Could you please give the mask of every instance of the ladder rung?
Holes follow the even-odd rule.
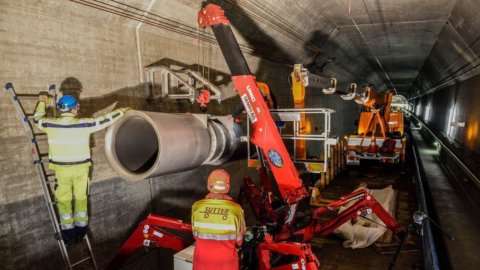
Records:
[[[49,173],[51,174],[46,174],[44,175],[48,178],[49,177],[55,176],[55,174],[53,173]]]
[[[59,182],[57,181],[44,181],[48,184],[56,184]]]
[[[39,153],[39,155],[41,158],[48,157],[48,153]]]
[[[39,95],[37,94],[16,94],[17,97],[24,99],[38,99]]]
[[[89,256],[85,258],[80,260],[81,261],[76,262],[72,264],[71,265],[72,268],[86,261],[91,259],[91,256]]]
[[[46,133],[34,133],[32,134],[36,137],[37,136],[45,136],[48,134]]]

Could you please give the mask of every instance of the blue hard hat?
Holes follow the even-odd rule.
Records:
[[[77,101],[74,97],[69,95],[64,95],[66,96],[61,97],[58,102],[57,107],[59,110],[64,112],[75,108],[79,105]]]

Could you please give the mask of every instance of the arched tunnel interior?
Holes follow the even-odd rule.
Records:
[[[248,109],[248,92],[242,92],[243,69],[231,68],[243,64],[234,47],[224,48],[234,38],[252,76],[268,85],[274,107],[271,113],[305,188],[316,185],[325,200],[335,200],[366,183],[373,190],[392,186],[396,193],[393,215],[410,234],[402,247],[398,238],[358,249],[344,248],[338,234],[313,239],[312,250],[320,261],[320,269],[387,269],[395,255],[397,269],[475,269],[479,262],[480,162],[480,22],[480,1],[472,0],[323,0],[280,1],[276,0],[141,0],[95,0],[45,1],[1,0],[0,21],[2,58],[0,69],[4,83],[12,83],[35,136],[41,133],[32,119],[39,92],[60,96],[71,95],[79,100],[79,117],[95,118],[118,108],[130,108],[126,115],[108,129],[92,133],[89,140],[90,154],[93,164],[90,168],[88,193],[89,237],[98,267],[103,269],[137,227],[150,213],[190,222],[191,205],[207,195],[207,177],[212,170],[222,168],[229,172],[232,182],[229,195],[237,199],[244,176],[250,176],[257,185],[260,181],[255,161],[255,143],[247,150],[248,135],[256,130],[257,115],[267,107]],[[0,92],[0,269],[62,269],[65,264],[45,199],[55,200],[55,176],[48,167],[51,138],[33,141],[26,132],[16,98],[11,102],[8,89]],[[121,269],[174,269],[174,252],[155,249],[148,253],[136,252]],[[203,29],[198,26],[197,13],[208,4],[216,4],[224,10],[233,34],[226,38],[209,27]],[[269,174],[276,196],[281,197],[287,184],[278,182],[276,168],[270,167]],[[295,91],[296,75],[309,80],[301,106]],[[253,212],[244,203],[248,226],[257,224]],[[276,138],[257,135],[253,141],[263,146]],[[239,123],[231,116],[242,103],[247,107],[246,112],[239,115]],[[41,172],[49,176],[52,184],[45,185],[51,195],[44,194]],[[211,100],[203,108],[202,89],[208,89]],[[304,216],[313,211],[305,200],[300,208]],[[282,117],[298,115],[299,127]],[[295,136],[310,134],[313,140],[302,143]],[[78,262],[79,245],[68,248]],[[61,111],[47,109],[48,117],[60,117]],[[414,222],[414,213],[428,213],[418,223]],[[291,110],[306,109],[306,116]],[[48,90],[50,85],[56,85],[56,92]],[[327,136],[335,142],[327,146]],[[399,245],[404,250],[394,255]],[[302,72],[294,73],[299,64]],[[64,149],[75,149],[66,143]]]

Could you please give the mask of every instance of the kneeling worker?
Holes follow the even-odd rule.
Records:
[[[234,202],[232,198],[225,194],[230,190],[230,178],[227,172],[218,168],[209,175],[207,186],[210,192],[205,199],[196,202],[192,207],[192,225],[194,238],[196,239],[193,262],[193,269],[198,270],[223,270],[234,270],[239,269],[239,261],[237,247],[241,246],[245,230],[244,212],[240,205]]]
[[[104,129],[122,117],[126,109],[118,109],[100,117],[92,118],[76,118],[80,106],[74,97],[68,95],[61,97],[57,105],[58,109],[62,112],[59,118],[45,117],[47,102],[51,98],[46,95],[40,94],[34,115],[34,121],[40,130],[44,131],[47,135],[49,148],[49,169],[54,170],[57,183],[54,188],[54,193],[57,203],[63,240],[68,244],[81,241],[87,233],[88,218],[87,209],[87,199],[89,187],[89,170],[91,165],[90,138],[91,133]],[[72,214],[72,196],[74,200],[75,210]]]

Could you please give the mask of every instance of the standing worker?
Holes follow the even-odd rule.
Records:
[[[205,199],[196,202],[192,207],[192,225],[193,233],[196,243],[194,252],[193,265],[193,270],[235,270],[239,269],[239,261],[237,247],[241,247],[245,230],[244,212],[240,205],[234,202],[232,198],[225,194],[230,190],[230,178],[227,172],[218,168],[209,175],[207,186],[210,192]]]
[[[90,134],[107,127],[122,117],[126,109],[118,109],[100,117],[92,118],[78,118],[79,104],[74,97],[68,95],[61,97],[56,107],[62,112],[59,118],[45,117],[47,104],[52,97],[41,93],[34,114],[34,121],[40,130],[44,131],[47,135],[49,148],[49,169],[54,170],[57,183],[54,188],[54,193],[57,203],[62,233],[62,237],[66,244],[71,244],[82,241],[87,232],[88,221],[87,206],[87,198],[90,184],[89,171],[92,165],[90,149]],[[75,210],[72,214],[72,196],[74,200]]]

